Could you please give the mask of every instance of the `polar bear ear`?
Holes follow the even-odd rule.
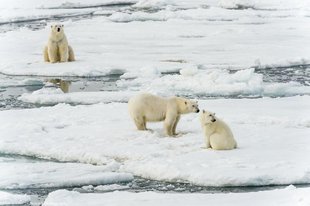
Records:
[[[205,113],[205,110],[203,110],[203,113]]]
[[[64,27],[63,23],[61,26],[62,27]]]
[[[217,113],[213,113],[213,116],[217,115],[215,114]]]

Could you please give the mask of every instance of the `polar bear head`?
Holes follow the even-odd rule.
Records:
[[[52,32],[57,33],[63,33],[64,31],[64,25],[62,24],[53,24],[55,25],[51,25],[51,28]]]
[[[200,117],[202,125],[203,124],[208,124],[216,122],[216,120],[215,113],[214,113],[207,111],[203,110]]]
[[[199,111],[198,103],[199,102],[183,98],[180,98],[179,104],[180,112],[184,114],[189,113],[199,113],[200,109]]]
[[[64,35],[64,25],[60,24],[55,24],[51,25],[51,35],[54,37],[62,38]]]

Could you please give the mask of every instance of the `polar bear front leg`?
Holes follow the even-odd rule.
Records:
[[[171,114],[167,114],[164,122],[165,131],[168,136],[173,136],[173,128],[174,126],[178,115],[177,114],[169,113]]]
[[[178,115],[174,123],[172,130],[173,135],[177,135],[176,130],[177,125],[180,119],[180,115]]]
[[[210,141],[210,136],[206,135],[205,136],[205,142],[207,150],[209,148],[211,148]]]
[[[48,49],[48,57],[51,63],[54,63],[59,61],[58,56],[58,51],[57,44],[55,43],[49,43],[48,47],[47,51]]]
[[[67,62],[69,58],[69,50],[67,45],[61,45],[59,46],[60,62]]]
[[[44,49],[43,53],[44,57],[44,61],[47,62],[49,62],[48,50],[48,46],[45,46]]]

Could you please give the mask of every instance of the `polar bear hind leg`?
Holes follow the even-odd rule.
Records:
[[[134,117],[133,119],[138,130],[147,130],[146,126],[146,122],[145,118],[141,117]]]
[[[210,136],[210,144],[212,149],[219,150],[230,150],[235,148],[235,144],[232,144],[232,141],[230,139],[226,139],[228,138],[222,136],[221,134],[215,133]]]

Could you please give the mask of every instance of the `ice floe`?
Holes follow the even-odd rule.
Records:
[[[139,176],[156,180],[179,181],[208,186],[232,186],[310,183],[310,167],[303,159],[310,155],[309,144],[309,96],[297,96],[286,98],[234,99],[199,100],[200,108],[205,108],[214,112],[229,124],[239,145],[238,149],[230,151],[216,151],[203,149],[204,144],[198,116],[194,114],[186,115],[180,120],[177,130],[180,134],[178,138],[169,138],[164,135],[162,123],[147,124],[150,131],[138,132],[128,114],[126,103],[116,103],[73,106],[62,104],[51,107],[33,109],[0,111],[0,152],[36,156],[43,158],[65,161],[76,161],[84,163],[105,164],[110,164],[116,161],[120,165],[116,172],[126,172]]]
[[[17,194],[7,193],[9,192],[0,191],[0,205],[20,205],[25,204],[30,202],[30,196],[26,195]]]
[[[27,161],[19,160],[18,157],[0,157],[0,165],[1,169],[0,174],[0,189],[13,189],[36,188],[43,188],[66,187],[81,186],[89,184],[99,185],[102,184],[109,184],[123,182],[130,182],[134,177],[128,173],[122,173],[112,172],[119,169],[119,164],[111,162],[110,164],[98,166],[88,164],[74,163],[66,163],[43,161],[33,159]]]

